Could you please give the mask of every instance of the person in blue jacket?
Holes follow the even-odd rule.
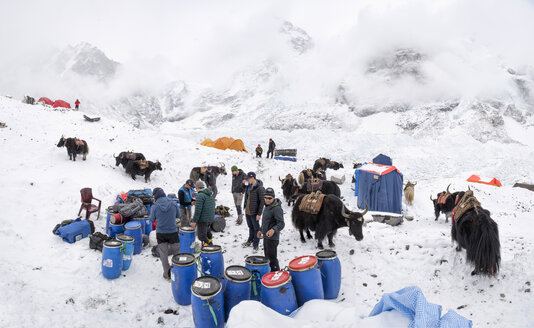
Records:
[[[180,212],[177,203],[167,198],[163,189],[158,187],[153,189],[153,195],[155,199],[155,203],[151,208],[149,218],[152,222],[157,221],[156,232],[157,244],[158,242],[157,251],[163,266],[163,277],[168,280],[170,279],[170,267],[168,257],[170,255],[174,255],[179,253],[179,243],[178,228],[176,222],[176,218],[180,218]]]
[[[190,226],[191,224],[191,213],[192,207],[195,203],[194,199],[195,189],[195,185],[194,180],[188,179],[184,185],[179,189],[178,194],[180,214],[181,217],[180,224],[181,227]]]

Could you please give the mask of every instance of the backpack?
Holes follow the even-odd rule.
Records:
[[[150,189],[143,189],[141,190],[132,190],[128,191],[127,196],[126,202],[128,203],[133,201],[133,200],[137,198],[141,199],[144,205],[150,205],[154,203],[154,199],[153,197],[152,190]]]
[[[226,219],[223,217],[219,215],[215,215],[214,221],[212,222],[210,226],[212,231],[215,232],[223,232],[226,226]]]
[[[83,220],[79,217],[67,224],[63,224],[69,220],[63,221],[57,228],[54,228],[54,233],[62,238],[66,242],[73,243],[82,239],[86,237],[90,234],[94,233],[95,228],[93,222],[89,220]]]
[[[113,239],[105,234],[98,232],[95,233],[89,236],[89,245],[90,249],[94,249],[100,251],[102,251],[103,247],[103,243],[108,240]]]

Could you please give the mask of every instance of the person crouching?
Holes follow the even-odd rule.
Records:
[[[149,218],[152,222],[157,221],[156,232],[157,244],[158,242],[157,251],[163,266],[163,277],[168,280],[170,279],[170,267],[168,257],[170,255],[174,255],[179,253],[179,241],[178,230],[176,222],[176,218],[180,218],[180,212],[177,203],[168,199],[163,189],[158,187],[153,190],[153,195],[155,199],[155,203],[151,208]]]
[[[214,219],[215,213],[215,201],[212,190],[204,187],[204,182],[200,181],[196,183],[197,191],[197,195],[195,203],[195,211],[191,225],[194,229],[196,227],[198,239],[202,242],[202,246],[212,245],[213,239],[210,226]]]
[[[277,247],[279,243],[280,232],[285,226],[281,201],[275,198],[275,193],[273,188],[266,188],[264,198],[265,207],[263,211],[261,229],[258,233],[258,238],[263,238],[264,254],[270,261],[270,265],[271,271],[279,271],[280,269],[277,257]]]

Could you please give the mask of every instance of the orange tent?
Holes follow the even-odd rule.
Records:
[[[495,178],[491,178],[481,177],[477,175],[473,175],[466,180],[469,182],[480,183],[489,185],[501,187],[503,185],[502,184],[499,180]]]
[[[212,147],[214,142],[210,139],[208,138],[206,139],[200,143],[200,145],[210,147]]]
[[[228,148],[229,149],[237,151],[240,151],[247,152],[243,142],[241,139],[238,139],[233,142],[232,143]]]
[[[246,152],[246,150],[244,144],[242,140],[238,139],[237,140],[230,137],[222,137],[220,138],[219,138],[214,141],[210,139],[206,139],[200,143],[203,146],[216,148],[222,150],[230,149],[231,150],[242,151]]]
[[[214,141],[213,147],[218,149],[223,150],[227,149],[232,143],[236,139],[225,137],[221,137]]]

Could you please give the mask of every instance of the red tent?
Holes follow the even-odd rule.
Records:
[[[71,108],[70,104],[67,102],[63,100],[57,100],[53,102],[53,107],[55,108],[59,107],[64,108]]]
[[[52,106],[54,102],[48,98],[44,97],[40,97],[42,98],[39,98],[38,102],[43,102],[45,104]]]
[[[494,178],[481,177],[477,175],[473,175],[467,179],[468,182],[472,182],[486,184],[494,186],[502,187],[502,184],[498,179]]]

